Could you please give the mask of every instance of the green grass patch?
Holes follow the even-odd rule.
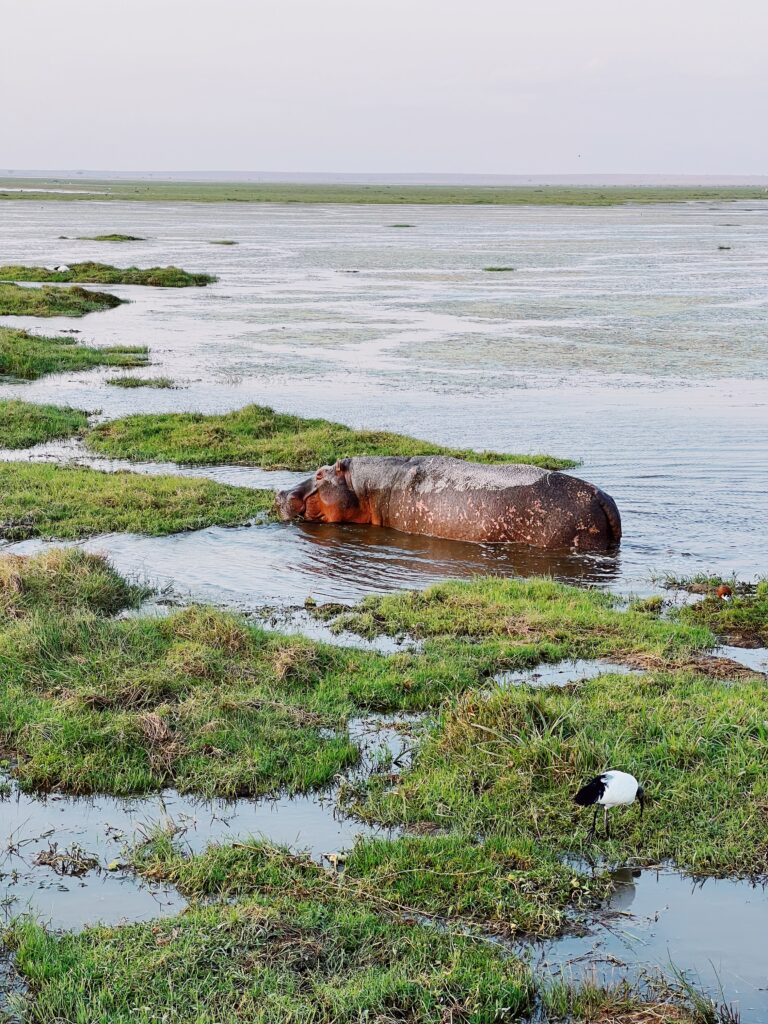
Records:
[[[115,457],[141,461],[169,461],[197,465],[224,464],[254,465],[267,469],[311,470],[345,456],[441,454],[487,462],[524,462],[552,469],[570,468],[575,462],[546,455],[517,455],[449,448],[388,431],[361,431],[330,421],[278,413],[268,407],[251,405],[225,415],[206,415],[195,413],[136,415],[101,424],[87,435],[87,445],[95,451]]]
[[[110,233],[91,236],[77,236],[79,240],[87,240],[105,242],[128,242],[147,240],[141,236],[136,236],[128,234],[118,233]]]
[[[512,272],[516,269],[511,266],[487,266],[482,269],[486,272],[492,272],[496,273],[505,272]]]
[[[0,539],[17,540],[33,537],[73,539],[111,532],[128,532],[163,535],[215,525],[228,526],[242,525],[268,513],[273,503],[273,493],[218,484],[207,480],[177,477],[101,472],[85,468],[67,468],[39,463],[0,463],[0,491],[3,495],[0,517]]]
[[[313,613],[328,622],[336,632],[350,631],[368,638],[384,635],[428,640],[433,647],[449,647],[457,642],[474,645],[477,650],[496,651],[501,659],[512,659],[511,667],[523,667],[527,651],[532,657],[528,664],[574,658],[626,657],[640,655],[668,663],[684,661],[716,644],[707,626],[669,622],[632,609],[623,610],[619,598],[607,592],[564,585],[545,578],[511,579],[488,577],[466,582],[443,582],[420,592],[402,592],[366,598],[353,608],[337,605],[318,606]]]
[[[26,380],[34,380],[49,373],[82,371],[100,366],[134,367],[146,365],[148,358],[147,347],[129,346],[95,347],[81,344],[71,336],[44,337],[0,325],[0,376]]]
[[[0,400],[0,446],[9,449],[19,449],[53,440],[69,437],[84,431],[87,425],[87,414],[77,410],[49,405],[41,405],[15,400]]]
[[[227,182],[169,182],[90,179],[65,180],[9,177],[0,180],[0,201],[69,202],[91,201],[194,202],[309,203],[383,205],[512,205],[609,206],[630,203],[643,204],[766,200],[763,186],[626,186],[622,185],[580,186],[483,186],[477,185],[325,184]],[[30,189],[67,189],[67,192],[9,191],[20,187]],[[93,196],[93,189],[102,194]]]
[[[145,268],[120,268],[96,262],[83,262],[70,265],[67,270],[57,271],[38,266],[8,265],[0,266],[0,281],[64,283],[92,283],[116,285],[142,285],[162,287],[178,287],[203,286],[216,281],[215,276],[202,273],[190,273],[174,266]]]
[[[0,315],[12,315],[45,317],[62,316],[79,317],[91,312],[114,308],[126,301],[108,293],[87,290],[79,287],[63,288],[39,287],[31,288],[12,283],[0,283]]]
[[[653,672],[642,677],[610,675],[584,682],[575,687],[539,689],[523,686],[467,693],[446,709],[440,725],[423,745],[415,765],[393,789],[375,775],[360,806],[368,818],[395,823],[432,823],[460,835],[470,849],[478,836],[485,837],[480,863],[488,874],[477,883],[493,904],[491,881],[507,870],[503,851],[519,851],[522,868],[527,863],[542,871],[558,856],[582,851],[592,812],[576,807],[571,797],[584,781],[610,767],[632,772],[645,785],[648,807],[642,820],[636,807],[612,812],[612,840],[599,839],[594,851],[611,863],[672,861],[693,873],[720,874],[739,873],[764,877],[768,872],[768,834],[765,827],[768,802],[768,727],[764,721],[765,681],[758,677],[736,683],[717,682],[690,672]],[[411,856],[381,844],[375,856],[377,890],[399,892],[432,911],[462,897],[461,889],[431,878],[424,859],[435,840],[414,838]],[[472,859],[460,847],[444,860],[464,867]],[[423,876],[423,889],[402,871],[406,860],[412,873]],[[488,868],[497,860],[495,874]]]
[[[472,645],[460,640],[428,643],[423,651],[389,656],[265,632],[229,614],[194,607],[166,618],[116,620],[62,615],[26,621],[10,618],[0,642],[0,679],[6,690],[0,698],[0,745],[20,756],[18,773],[23,785],[33,788],[59,788],[74,792],[138,792],[172,783],[185,790],[211,795],[264,794],[286,786],[295,791],[326,783],[356,756],[343,727],[348,718],[371,711],[430,710],[462,693],[487,685],[487,676],[500,667],[535,663],[569,651],[566,639],[555,648],[546,637]],[[92,512],[100,529],[108,528],[109,507]],[[698,631],[678,625],[689,646],[699,638]],[[330,726],[340,731],[331,738],[321,736],[319,729]],[[95,486],[79,487],[95,503]],[[648,639],[635,641],[635,647],[654,648]],[[572,624],[565,620],[560,628],[565,639]]]
[[[163,377],[146,378],[135,376],[119,376],[106,379],[105,383],[109,385],[125,388],[140,388],[144,387],[158,389],[172,389],[176,387],[175,383],[171,378]]]
[[[396,909],[360,899],[357,890],[336,883],[314,865],[256,840],[235,848],[215,848],[189,861],[161,842],[146,856],[142,870],[156,878],[171,879],[191,896],[236,895],[235,902],[195,902],[181,917],[120,928],[93,928],[79,935],[54,935],[27,919],[16,920],[4,935],[34,995],[19,1006],[29,1024],[81,1021],[97,1024],[149,1024],[162,1020],[182,1024],[210,1024],[238,1020],[268,1024],[359,1024],[363,1022],[425,1024],[482,1024],[515,1020],[617,1022],[664,1021],[668,1024],[716,1024],[711,1006],[697,1011],[693,999],[639,997],[626,987],[617,989],[537,983],[528,966],[499,947],[466,935],[440,931],[402,918]]]

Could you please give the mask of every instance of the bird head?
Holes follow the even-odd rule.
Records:
[[[645,792],[643,786],[638,786],[636,798],[639,803],[640,807],[640,817],[642,818],[644,810],[645,802]]]

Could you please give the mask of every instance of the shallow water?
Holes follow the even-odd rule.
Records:
[[[187,903],[172,887],[144,881],[128,870],[123,853],[158,825],[178,829],[178,840],[196,854],[212,842],[229,842],[254,836],[307,853],[320,862],[325,854],[350,848],[358,836],[393,835],[394,831],[365,824],[337,813],[336,790],[274,800],[203,800],[169,791],[143,798],[40,796],[24,794],[12,783],[10,795],[0,801],[0,905],[7,917],[30,912],[56,929],[76,930],[93,923],[115,924],[177,914]],[[353,779],[370,772],[381,758],[393,758],[393,770],[401,770],[408,762],[411,743],[407,724],[416,722],[415,716],[399,716],[405,731],[389,724],[393,719],[374,716],[349,723],[350,736],[361,747],[362,761],[349,776]],[[84,853],[97,858],[100,866],[78,877],[60,876],[53,868],[35,863],[36,857],[56,843],[60,853],[76,844]]]
[[[81,319],[11,320],[49,333],[70,328],[87,342],[150,344],[154,365],[141,373],[168,375],[185,386],[181,391],[126,391],[103,384],[113,370],[50,377],[29,385],[0,385],[0,395],[65,402],[110,416],[139,411],[233,409],[253,400],[307,415],[330,416],[352,425],[396,429],[446,443],[520,451],[542,450],[584,459],[578,472],[613,494],[624,516],[625,540],[617,560],[596,572],[576,559],[562,575],[643,592],[652,572],[734,571],[749,578],[768,569],[767,500],[763,480],[768,444],[768,356],[763,337],[768,295],[768,207],[751,203],[590,209],[544,208],[389,208],[99,203],[53,204],[28,202],[0,207],[4,260],[45,263],[93,258],[111,262],[171,263],[220,274],[219,284],[203,289],[114,288],[132,303]],[[358,572],[369,555],[382,588],[421,585],[424,566],[418,557],[412,572],[386,550],[402,545],[376,533],[358,531],[326,551],[334,556],[334,597],[348,574],[350,599],[359,592]],[[300,602],[317,587],[317,545],[290,528],[254,567],[238,598],[245,605],[274,598],[273,569],[284,558],[291,564],[291,600]],[[195,555],[205,567],[206,589],[219,587],[244,549],[233,532],[231,558],[224,558],[218,537],[201,538]],[[118,229],[148,237],[125,250],[112,245],[56,237]],[[441,575],[466,575],[462,545],[440,553]],[[498,571],[525,571],[523,558],[502,560]],[[484,274],[487,265],[513,265],[514,273]],[[233,237],[238,246],[213,247],[210,238]],[[417,226],[405,232],[387,226],[402,219]],[[255,476],[230,470],[244,484]]]
[[[541,664],[532,669],[504,671],[493,676],[493,681],[500,686],[527,685],[540,687],[555,686],[565,686],[611,674],[638,674],[636,670],[623,665],[605,660],[575,659],[568,659],[552,664]]]
[[[673,871],[623,868],[613,874],[616,889],[605,911],[591,922],[588,935],[572,935],[532,948],[533,963],[548,973],[574,979],[587,978],[606,983],[617,983],[627,978],[642,981],[643,975],[661,972],[670,977],[674,968],[682,971],[690,982],[719,1001],[738,1007],[743,1024],[761,1024],[768,1019],[768,963],[765,940],[768,930],[768,894],[763,886],[753,886],[747,881],[715,879],[696,880]]]
[[[142,265],[171,263],[220,275],[220,283],[205,289],[113,288],[131,304],[81,319],[3,320],[48,334],[69,329],[90,344],[150,344],[153,364],[138,375],[172,377],[182,389],[125,391],[105,384],[113,369],[50,377],[30,384],[0,383],[0,396],[70,404],[107,418],[134,412],[233,410],[251,401],[361,427],[393,429],[455,446],[545,452],[584,460],[576,472],[612,493],[622,512],[626,538],[616,559],[550,555],[532,550],[464,545],[363,528],[291,526],[207,530],[168,538],[109,536],[86,542],[90,549],[108,551],[119,568],[193,598],[254,610],[315,600],[354,601],[363,595],[481,573],[551,573],[559,579],[645,593],[653,573],[732,572],[746,578],[768,573],[768,499],[764,482],[768,445],[768,351],[764,342],[768,297],[768,205],[750,203],[590,209],[542,208],[415,208],[101,203],[0,203],[3,261],[46,264],[90,259]],[[168,912],[180,907],[177,894],[140,887],[128,872],[90,873],[80,880],[61,879],[28,863],[41,844],[78,842],[105,862],[118,856],[124,838],[107,832],[111,824],[130,838],[141,823],[170,816],[184,824],[191,848],[253,832],[309,850],[317,857],[348,844],[367,827],[334,817],[332,800],[314,796],[273,803],[202,804],[171,793],[145,801],[34,799],[15,793],[0,805],[3,826],[32,841],[10,856],[25,863],[10,880],[13,913],[27,904],[61,927]],[[690,968],[710,990],[740,1001],[744,1022],[768,1019],[763,948],[768,920],[765,893],[745,882],[709,881],[701,887],[674,873],[623,875],[608,919],[600,918],[591,937],[564,939],[534,951],[553,968],[623,978],[649,966]],[[190,472],[245,486],[286,486],[297,476],[227,466]],[[129,248],[57,237],[109,231],[146,235]],[[540,670],[539,684],[564,682],[593,668],[572,665]],[[79,445],[37,451],[35,458],[82,459]],[[488,265],[514,265],[513,273],[483,273]],[[176,471],[176,467],[136,466],[139,472]],[[211,246],[215,238],[233,238],[237,247]],[[395,221],[415,224],[408,232],[387,227]],[[14,546],[15,551],[35,550],[37,541]]]

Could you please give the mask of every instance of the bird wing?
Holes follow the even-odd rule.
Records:
[[[606,785],[605,775],[601,775],[592,779],[581,788],[574,796],[574,801],[581,806],[589,806],[598,803],[605,791]]]

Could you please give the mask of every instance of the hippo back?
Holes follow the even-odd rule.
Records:
[[[610,521],[615,511],[615,524],[620,523],[613,501],[591,484],[568,475],[526,464],[489,464],[469,462],[447,456],[420,456],[412,457],[357,457],[349,459],[349,478],[356,493],[370,500],[372,522],[406,532],[476,542],[514,541],[545,548],[575,547],[584,550],[606,550],[621,537]]]

